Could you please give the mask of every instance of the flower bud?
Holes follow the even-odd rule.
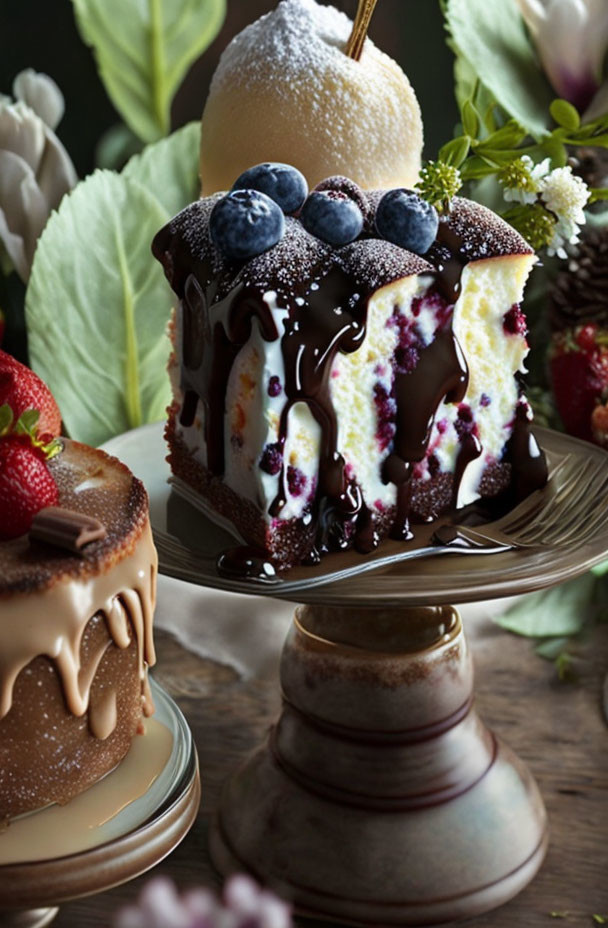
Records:
[[[22,280],[27,283],[37,242],[52,210],[57,208],[62,198],[78,181],[72,161],[51,127],[57,123],[63,113],[63,99],[58,89],[51,80],[32,71],[20,74],[15,82],[15,92],[23,98],[14,103],[9,97],[0,97],[0,242]]]

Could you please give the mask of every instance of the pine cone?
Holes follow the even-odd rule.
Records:
[[[568,260],[567,266],[559,272],[550,292],[549,318],[552,330],[558,332],[589,323],[594,323],[602,328],[608,329],[608,227],[596,227],[586,232],[578,248],[577,254]]]
[[[572,164],[574,174],[580,176],[589,187],[603,187],[608,186],[608,150],[597,148],[583,148],[576,149],[575,157]]]

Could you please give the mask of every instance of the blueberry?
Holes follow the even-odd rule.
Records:
[[[412,191],[401,188],[388,191],[380,201],[377,208],[375,221],[377,231],[381,237],[416,254],[423,255],[429,250],[437,235],[439,219],[436,209]]]
[[[241,175],[233,185],[232,190],[251,189],[264,193],[277,203],[285,214],[295,213],[301,208],[308,194],[308,186],[305,178],[301,172],[291,165],[280,163],[272,163],[266,162],[250,168]]]
[[[255,190],[247,189],[232,191],[216,203],[210,216],[209,229],[211,240],[228,260],[245,260],[265,252],[276,244],[284,234],[285,222],[283,213],[277,204],[269,197],[263,193]]]
[[[320,239],[334,246],[345,245],[355,240],[362,232],[364,220],[361,210],[353,200],[340,190],[314,191],[306,201],[302,210],[301,217],[302,223],[308,232]]]

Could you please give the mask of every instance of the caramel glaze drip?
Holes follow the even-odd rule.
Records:
[[[83,716],[90,708],[90,693],[95,674],[109,644],[105,643],[93,659],[87,673],[83,675],[80,658],[81,641],[90,618],[100,612],[104,615],[111,641],[119,648],[127,648],[131,642],[131,625],[137,644],[139,674],[142,685],[142,707],[145,715],[151,715],[154,710],[146,684],[148,666],[156,662],[152,634],[152,621],[156,591],[157,556],[152,540],[150,525],[147,521],[140,538],[135,543],[134,550],[104,572],[85,580],[66,579],[43,591],[12,597],[1,603],[0,642],[0,720],[11,710],[14,684],[20,672],[39,655],[45,655],[53,661],[62,684],[67,708],[74,716]],[[93,735],[102,739],[108,737],[117,721],[111,701],[106,705],[93,707],[90,725]]]
[[[281,337],[287,401],[281,415],[278,440],[282,449],[286,441],[289,411],[297,402],[305,402],[321,429],[318,487],[311,510],[302,520],[307,527],[314,526],[315,546],[307,561],[315,564],[324,552],[352,547],[365,554],[379,544],[373,516],[367,507],[358,484],[347,476],[344,459],[337,450],[337,422],[330,391],[330,374],[337,352],[355,352],[365,339],[369,299],[378,287],[366,291],[339,267],[322,265],[302,283],[295,285],[289,300],[281,303],[287,310],[284,335],[280,336],[261,290],[237,284],[224,298],[216,300],[218,275],[213,273],[210,260],[192,264],[177,235],[170,244],[163,229],[152,247],[183,303],[183,349],[182,386],[185,396],[180,421],[185,428],[193,423],[199,397],[204,405],[208,467],[218,478],[224,474],[224,427],[226,390],[234,359],[250,336],[254,318],[265,341]],[[390,535],[401,540],[411,537],[409,525],[412,465],[425,457],[438,405],[444,400],[459,404],[467,394],[468,370],[464,355],[452,330],[451,317],[432,342],[420,352],[418,364],[410,373],[396,373],[394,388],[397,409],[394,448],[384,464],[383,479],[397,486],[397,511]],[[446,221],[441,221],[437,240],[427,257],[435,269],[436,287],[448,305],[454,305],[460,293],[462,272],[469,260],[462,240]],[[507,448],[518,496],[542,485],[544,460],[526,423],[518,419],[514,436]],[[468,463],[482,453],[478,439],[468,435],[463,438],[455,469],[453,497],[455,505],[461,480]],[[279,477],[279,490],[269,513],[278,517],[286,501],[286,470],[284,465]],[[250,577],[253,557],[247,548],[247,573]],[[239,558],[234,550],[230,557],[232,574]]]

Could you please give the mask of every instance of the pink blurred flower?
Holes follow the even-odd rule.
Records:
[[[217,898],[211,891],[201,888],[192,889],[180,895],[171,879],[160,877],[151,880],[144,888],[136,904],[124,908],[118,912],[112,928],[291,928],[292,922],[289,907],[270,891],[262,889],[249,877],[244,875],[234,875],[225,884],[223,901]]]
[[[602,88],[604,59],[608,48],[608,0],[517,0],[521,12],[535,42],[544,70],[558,96],[571,102],[582,114],[586,111]]]

